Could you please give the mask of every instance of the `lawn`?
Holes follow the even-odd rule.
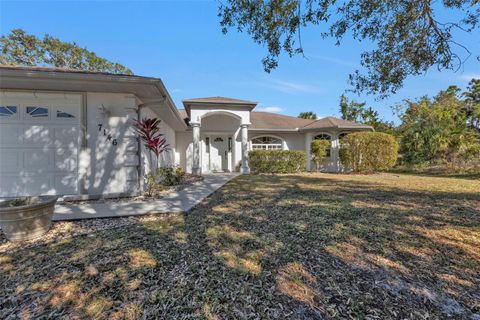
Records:
[[[308,174],[269,176],[239,176],[187,214],[174,214],[159,216],[147,221],[7,252],[0,253],[0,319],[52,317],[119,319],[156,318],[189,319],[284,319],[367,318],[371,319],[480,318],[480,184],[479,180],[415,176],[400,174],[358,175]]]

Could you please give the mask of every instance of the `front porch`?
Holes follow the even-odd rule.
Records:
[[[250,112],[257,103],[243,100],[214,97],[215,98],[206,98],[186,100],[182,101],[189,116],[192,135],[191,166],[193,174],[200,175],[205,173],[226,172],[234,172],[238,171],[244,174],[249,174],[250,170],[248,162],[248,153],[249,147],[248,132],[248,128],[250,124]]]

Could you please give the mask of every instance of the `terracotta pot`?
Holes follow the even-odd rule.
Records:
[[[57,196],[39,196],[35,197],[22,197],[0,201],[0,226],[6,238],[11,241],[20,241],[33,239],[41,236],[48,231],[51,225],[55,204],[58,198]]]

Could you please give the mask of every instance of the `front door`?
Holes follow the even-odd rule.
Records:
[[[215,172],[224,171],[228,171],[228,138],[224,136],[211,136],[210,160],[210,171]]]

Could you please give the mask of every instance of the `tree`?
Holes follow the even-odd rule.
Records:
[[[316,113],[310,111],[308,112],[301,112],[298,116],[298,118],[308,119],[312,120],[316,120],[317,118],[317,117]]]
[[[8,65],[31,66],[46,66],[70,69],[112,73],[117,74],[132,74],[131,70],[120,64],[111,62],[103,58],[99,57],[93,52],[79,46],[73,42],[64,42],[47,34],[41,39],[27,33],[21,29],[13,29],[10,34],[0,36],[0,64]]]
[[[469,83],[469,85],[466,92],[462,93],[465,98],[465,111],[468,123],[471,128],[475,129],[478,133],[480,139],[480,79],[472,79]]]
[[[264,0],[224,0],[218,9],[223,33],[228,33],[229,28],[235,28],[240,32],[246,31],[255,42],[267,48],[268,54],[262,60],[265,71],[269,72],[277,67],[279,58],[283,51],[291,57],[304,54],[301,35],[302,28],[321,25],[321,36],[335,38],[338,46],[346,35],[350,36],[359,41],[367,40],[373,43],[374,47],[372,51],[363,52],[361,56],[361,64],[366,70],[365,74],[357,70],[349,76],[354,91],[379,94],[383,96],[396,92],[402,85],[407,76],[424,74],[431,67],[454,70],[459,67],[471,53],[457,39],[459,31],[470,33],[477,30],[479,25],[480,10],[478,0],[448,0],[437,2],[430,0],[413,0],[409,1],[397,0],[348,0],[340,2],[333,0]],[[452,21],[445,21],[445,17],[449,17]]]
[[[313,158],[316,164],[316,168],[319,172],[322,161],[326,158],[328,148],[330,148],[331,142],[328,140],[324,140],[316,139],[311,142],[311,152],[313,156]]]
[[[425,164],[448,163],[456,163],[469,160],[479,156],[480,146],[475,130],[469,127],[463,101],[459,99],[459,88],[452,86],[431,99],[424,97],[415,102],[407,101],[406,111],[401,117],[402,123],[399,129],[400,137],[400,148],[405,164]]]
[[[367,103],[363,102],[360,103],[354,100],[353,100],[349,102],[347,97],[345,95],[341,95],[340,100],[340,111],[342,115],[342,119],[351,121],[358,122],[364,112],[366,104]]]
[[[342,113],[342,119],[361,123],[369,125],[373,127],[376,131],[389,133],[390,134],[394,134],[394,125],[393,123],[382,120],[379,119],[379,113],[371,108],[372,107],[367,107],[365,102],[358,102],[354,100],[350,101],[348,99],[345,95],[341,95],[339,104],[341,115]]]

